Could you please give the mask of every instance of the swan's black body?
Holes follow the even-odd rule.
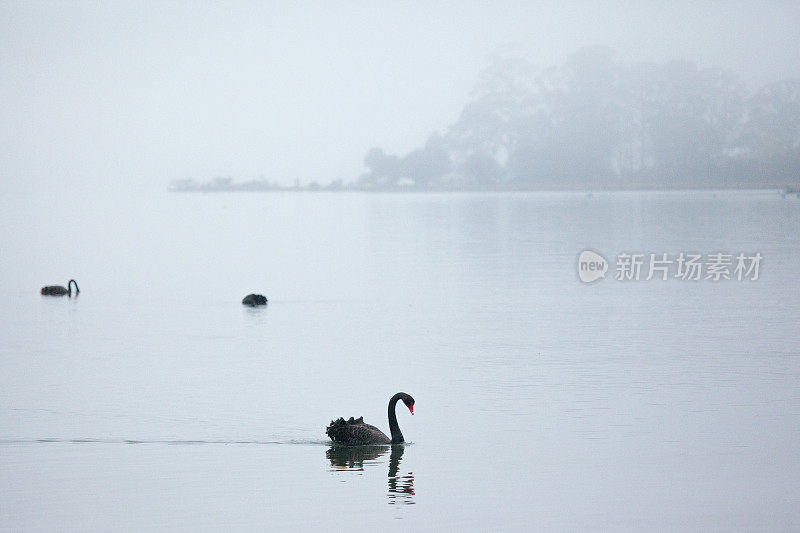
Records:
[[[72,296],[71,287],[73,283],[75,286],[75,295],[77,296],[80,291],[77,283],[74,279],[70,279],[66,288],[62,286],[58,285],[48,286],[42,287],[40,291],[42,295],[55,296],[61,296],[65,295]]]
[[[404,438],[398,424],[395,409],[398,400],[402,400],[413,414],[414,399],[406,393],[399,392],[390,399],[388,406],[388,415],[391,438],[386,435],[376,427],[363,422],[363,417],[356,419],[352,417],[348,420],[341,418],[331,422],[326,429],[326,434],[336,443],[346,445],[362,445],[393,444],[404,443]]]
[[[261,305],[267,305],[267,299],[265,296],[258,294],[249,294],[242,300],[242,304],[251,306],[253,307]]]

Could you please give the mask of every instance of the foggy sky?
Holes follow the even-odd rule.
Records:
[[[442,130],[456,119],[490,54],[512,45],[542,67],[561,63],[581,46],[603,44],[615,49],[621,63],[682,59],[735,71],[752,87],[786,77],[799,77],[800,5],[795,2],[571,2],[522,2],[466,2],[404,3],[390,2],[148,3],[54,3],[0,2],[0,191],[109,187],[164,188],[172,179],[229,176],[239,179],[262,178],[283,183],[355,179],[363,170],[363,157],[372,146],[401,154],[419,145],[433,131]]]

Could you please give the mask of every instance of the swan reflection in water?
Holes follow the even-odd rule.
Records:
[[[388,475],[388,496],[390,504],[414,504],[414,477],[412,472],[409,472],[405,475],[398,475],[399,465],[404,452],[404,445],[396,445],[392,447]]]
[[[414,504],[414,477],[412,472],[402,475],[398,475],[399,467],[404,451],[405,445],[379,446],[347,446],[333,445],[325,453],[330,462],[332,470],[337,471],[352,470],[363,471],[365,464],[380,464],[379,459],[391,451],[389,459],[388,480],[388,494],[389,504]]]

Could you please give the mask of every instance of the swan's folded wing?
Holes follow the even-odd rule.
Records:
[[[363,417],[356,419],[351,419],[346,421],[342,418],[332,421],[326,430],[327,435],[335,442],[351,445],[378,444],[389,444],[391,441],[384,433],[374,426],[363,423]]]

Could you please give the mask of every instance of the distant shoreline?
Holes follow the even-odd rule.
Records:
[[[778,186],[774,185],[754,186],[750,184],[738,186],[721,186],[709,184],[698,184],[694,186],[683,185],[674,187],[650,186],[639,184],[623,187],[594,188],[588,187],[547,187],[531,188],[509,187],[487,187],[469,186],[446,188],[425,188],[410,186],[384,187],[367,187],[351,184],[345,185],[336,182],[323,186],[317,184],[286,186],[264,182],[250,182],[236,183],[227,179],[201,183],[193,180],[180,180],[172,182],[167,190],[171,192],[186,193],[299,192],[356,192],[379,193],[510,193],[553,192],[593,193],[616,192],[657,192],[702,191],[771,191],[784,195],[800,195],[800,186]]]

